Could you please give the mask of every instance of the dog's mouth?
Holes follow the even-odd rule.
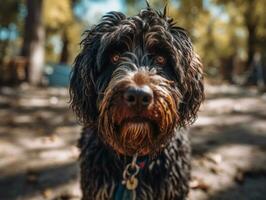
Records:
[[[120,148],[119,149],[125,154],[132,155],[136,153],[138,153],[144,155],[149,153],[155,139],[158,131],[157,126],[155,122],[147,118],[139,117],[134,117],[130,118],[123,119],[121,124],[117,126],[118,139]]]
[[[148,118],[144,117],[133,117],[129,118],[123,119],[120,125],[118,125],[118,133],[123,134],[128,128],[132,129],[130,131],[137,133],[137,132],[145,134],[145,133],[153,135],[154,138],[157,134],[156,127],[158,127],[158,125],[152,120]]]
[[[128,117],[130,118],[123,119],[121,123],[121,126],[124,126],[130,124],[144,124],[146,123],[150,125],[155,125],[152,123],[154,123],[151,119],[144,117]]]

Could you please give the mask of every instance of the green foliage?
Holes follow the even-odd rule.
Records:
[[[67,59],[67,63],[72,63],[75,56],[78,51],[82,25],[75,17],[73,13],[73,5],[78,2],[77,0],[73,1],[74,0],[62,0],[58,1],[50,0],[45,0],[44,5],[44,20],[47,36],[48,41],[46,45],[46,60],[48,61],[59,62],[60,54],[54,50],[55,48],[51,42],[50,38],[52,38],[56,35],[60,37],[62,42],[61,46],[63,46],[65,41],[67,42],[67,49],[69,57]]]
[[[266,36],[266,11],[265,13],[266,7],[265,0],[236,0],[232,1],[228,0],[212,0],[218,5],[224,7],[229,16],[231,21],[235,20],[238,22],[238,26],[233,28],[235,29],[242,30],[242,32],[245,32],[245,38],[246,40],[244,45],[242,46],[246,48],[246,56],[249,65],[251,63],[254,55],[256,51],[262,52],[260,53],[266,54],[265,42]]]
[[[20,1],[16,0],[3,0],[2,2],[1,0],[0,13],[0,26],[3,27],[8,27],[10,23],[16,23],[18,18],[19,9]]]
[[[167,10],[168,14],[176,21],[178,25],[185,28],[190,35],[197,51],[200,55],[205,66],[206,71],[214,71],[219,72],[221,68],[225,65],[224,60],[238,58],[244,61],[250,61],[255,51],[261,51],[266,62],[266,5],[265,0],[164,0],[149,0],[151,7],[158,9],[162,11],[165,5],[168,5]],[[80,37],[84,26],[80,20],[76,18],[73,12],[74,6],[79,4],[82,0],[62,0],[58,1],[52,0],[44,0],[43,11],[43,20],[46,32],[46,61],[59,62],[63,48],[59,48],[60,46],[67,45],[67,62],[71,64],[79,48]],[[23,10],[23,4],[25,4],[25,0],[2,0],[0,8],[0,27],[8,28],[10,24],[15,24],[19,33],[23,33],[23,26],[21,26],[25,14]],[[142,8],[146,6],[145,1],[125,0],[125,7],[128,15],[135,15]],[[21,37],[16,40],[21,42]]]
[[[73,22],[73,15],[71,7],[70,0],[62,0],[58,1],[50,0],[45,0],[44,3],[44,21],[46,29],[50,31],[60,31],[71,23]]]

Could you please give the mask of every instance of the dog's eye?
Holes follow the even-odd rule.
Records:
[[[111,59],[112,63],[117,63],[119,61],[120,57],[120,55],[118,54],[113,54],[112,56],[111,54]]]
[[[165,57],[161,56],[157,56],[155,59],[156,64],[160,65],[164,65],[166,62],[166,61]]]

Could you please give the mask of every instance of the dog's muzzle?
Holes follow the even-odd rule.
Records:
[[[171,82],[160,76],[145,70],[139,70],[133,73],[111,80],[100,105],[100,119],[99,128],[103,138],[116,152],[128,155],[133,155],[136,153],[142,155],[157,151],[160,147],[170,136],[177,121],[177,106],[179,98],[175,91],[171,86]]]

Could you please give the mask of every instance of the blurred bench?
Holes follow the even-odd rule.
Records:
[[[48,86],[61,87],[66,87],[69,85],[71,69],[71,66],[66,64],[47,64],[45,68],[45,76],[46,82]]]
[[[6,84],[18,84],[26,80],[27,78],[27,66],[28,62],[27,58],[20,56],[16,56],[5,62],[3,64],[1,67],[1,82],[5,83]]]

